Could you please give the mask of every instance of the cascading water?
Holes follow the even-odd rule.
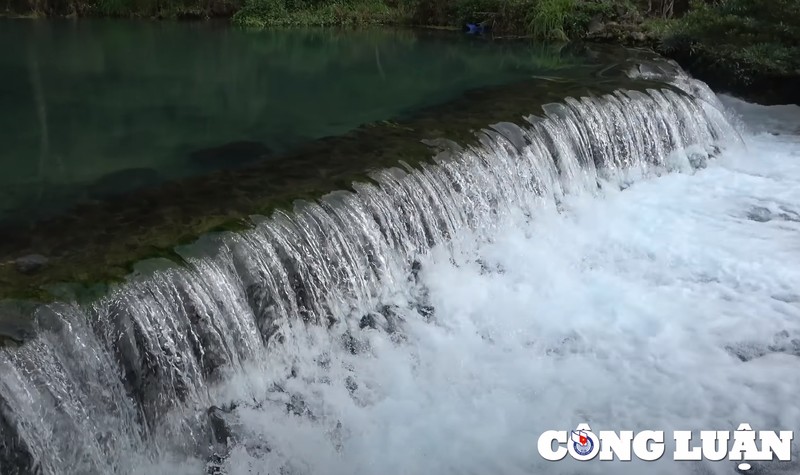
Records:
[[[443,142],[433,164],[393,169],[373,173],[374,182],[354,185],[355,192],[335,192],[314,203],[297,203],[293,212],[278,212],[249,231],[218,237],[218,251],[204,258],[189,258],[185,266],[158,271],[127,283],[88,307],[67,303],[42,306],[36,312],[38,335],[20,346],[0,349],[0,473],[130,473],[149,463],[167,458],[217,460],[226,455],[229,426],[224,422],[228,408],[216,408],[233,385],[258,372],[263,387],[234,402],[237,406],[258,407],[271,404],[314,418],[309,402],[290,391],[299,363],[312,347],[316,353],[314,364],[326,366],[325,357],[335,345],[357,355],[369,349],[358,334],[369,327],[385,330],[396,343],[402,341],[404,318],[436,319],[435,311],[414,281],[419,259],[433,248],[446,249],[458,260],[451,243],[465,237],[490,243],[508,219],[534,220],[540,210],[557,207],[566,195],[592,194],[604,186],[624,187],[639,176],[700,167],[719,147],[739,140],[715,96],[701,83],[682,78],[682,87],[642,92],[624,91],[601,97],[566,98],[563,103],[545,105],[543,117],[530,117],[525,127],[503,122],[481,133],[480,145],[463,148]],[[342,376],[342,381],[327,382],[351,389],[355,380]],[[330,426],[330,442],[335,444],[342,424]],[[286,467],[283,473],[303,473],[302,467]],[[258,441],[249,441],[247,450],[258,450]],[[274,449],[263,443],[261,449],[265,454]]]

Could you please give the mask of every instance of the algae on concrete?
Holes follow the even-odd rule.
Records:
[[[256,163],[247,168],[221,171],[173,182],[77,207],[71,213],[33,224],[25,229],[12,228],[3,230],[5,238],[0,245],[0,299],[10,297],[46,300],[64,296],[65,288],[97,288],[97,284],[121,282],[131,272],[136,261],[157,257],[179,263],[183,260],[175,250],[176,246],[189,244],[205,233],[242,230],[252,225],[250,215],[268,215],[276,209],[291,209],[295,200],[314,200],[333,190],[350,189],[353,181],[368,181],[369,170],[397,166],[401,161],[413,165],[432,159],[432,150],[424,142],[443,137],[465,146],[478,143],[478,132],[497,122],[523,123],[526,116],[537,113],[541,105],[562,100],[566,97],[608,93],[621,87],[635,89],[665,86],[659,83],[628,79],[624,72],[626,63],[622,60],[616,74],[601,76],[584,67],[563,76],[577,78],[557,82],[535,78],[508,85],[472,90],[456,100],[419,111],[407,117],[365,125],[343,135],[316,140],[293,152]],[[48,266],[36,274],[24,275],[16,271],[12,263],[17,257],[40,253],[50,259]]]

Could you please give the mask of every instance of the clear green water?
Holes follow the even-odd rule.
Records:
[[[379,30],[371,31],[299,30],[248,32],[218,24],[156,23],[113,21],[5,21],[0,24],[0,96],[0,221],[34,219],[82,202],[156,183],[230,167],[282,153],[312,139],[343,133],[362,124],[401,116],[419,108],[446,102],[470,89],[506,83],[536,75],[554,75],[556,70],[584,61],[546,47],[520,43],[500,45],[454,33]]]

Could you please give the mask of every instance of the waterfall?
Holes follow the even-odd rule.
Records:
[[[137,457],[147,461],[168,452],[208,456],[212,431],[204,412],[213,404],[211,391],[254,364],[278,372],[291,372],[293,342],[285,336],[293,332],[327,332],[353,344],[351,332],[380,320],[387,328],[394,325],[392,313],[378,310],[406,294],[420,257],[435,247],[448,248],[455,237],[467,234],[479,240],[491,240],[497,226],[512,215],[533,219],[541,207],[558,206],[565,194],[595,193],[604,186],[624,187],[637,178],[700,168],[720,147],[740,140],[713,94],[701,83],[682,77],[680,86],[642,92],[622,90],[600,97],[571,98],[543,107],[543,115],[527,117],[524,124],[498,123],[480,133],[478,145],[464,146],[441,140],[433,160],[416,168],[404,165],[374,172],[370,183],[355,183],[352,191],[336,191],[315,202],[298,202],[292,211],[277,211],[271,218],[257,218],[251,230],[214,237],[216,250],[201,257],[187,257],[186,263],[133,278],[92,304],[60,303],[41,306],[36,311],[37,335],[23,344],[0,348],[0,473],[129,473]]]

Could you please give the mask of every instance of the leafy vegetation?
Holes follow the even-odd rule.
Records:
[[[499,34],[533,36],[544,39],[565,39],[582,36],[591,20],[597,16],[608,17],[614,10],[633,8],[627,0],[6,0],[5,12],[39,16],[86,16],[184,18],[232,17],[235,24],[250,27],[356,25],[379,24],[406,24],[460,28],[467,23],[480,23]]]
[[[536,37],[551,37],[561,39],[567,39],[565,28],[568,16],[571,14],[575,7],[575,0],[542,0],[535,5],[533,18],[530,25],[530,29]]]
[[[790,73],[800,68],[800,2],[793,0],[726,0],[713,5],[696,1],[687,15],[667,25],[662,32],[661,48],[666,52],[684,52],[691,55],[712,58],[716,63],[723,62],[730,64],[739,78],[746,82],[752,81],[755,73]]]
[[[598,17],[607,19],[615,16],[617,10],[635,9],[628,0],[418,0],[414,7],[413,19],[416,24],[431,24],[460,27],[468,23],[481,23],[496,33],[503,35],[530,36],[542,39],[559,40],[582,37],[593,19]]]
[[[5,0],[0,6],[0,14],[30,16],[34,17],[55,16],[82,16],[162,18],[197,18],[226,17],[241,9],[243,0]]]
[[[308,25],[327,26],[333,25],[346,26],[377,24],[436,26],[460,29],[467,24],[477,24],[499,36],[524,36],[547,40],[584,39],[651,46],[660,52],[677,60],[695,74],[717,86],[731,83],[740,88],[751,87],[789,89],[798,87],[784,84],[789,79],[798,80],[800,68],[800,0],[4,0],[6,12],[36,16],[51,15],[191,18],[232,17],[235,24],[255,28]]]
[[[687,14],[677,19],[650,23],[649,28],[658,41],[656,47],[662,53],[675,58],[692,72],[714,86],[726,88],[743,94],[747,94],[763,102],[798,102],[800,95],[797,85],[800,81],[800,2],[796,0],[719,0],[715,1],[693,1]]]
[[[404,23],[410,19],[410,2],[386,2],[382,0],[336,0],[332,1],[318,0],[247,0],[243,8],[233,16],[233,21],[237,24],[250,27],[289,26],[365,25],[369,24]]]

